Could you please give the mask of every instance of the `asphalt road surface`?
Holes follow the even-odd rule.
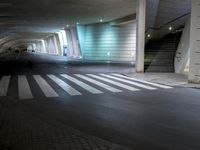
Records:
[[[62,143],[56,138],[66,131],[60,129],[67,127],[77,131],[84,135],[95,137],[109,143],[111,143],[135,150],[196,150],[200,149],[200,93],[199,89],[172,87],[164,85],[143,81],[125,76],[122,74],[134,72],[134,67],[130,64],[113,64],[89,63],[78,61],[67,61],[66,57],[42,55],[24,53],[19,56],[15,54],[0,59],[0,102],[1,112],[0,117],[1,121],[0,128],[0,149],[3,144],[12,149],[17,149],[17,144],[23,146],[31,143],[26,141],[30,133],[35,135],[40,141],[37,149],[49,145],[50,149],[64,149],[60,147],[65,141]],[[40,134],[44,131],[47,135],[53,132],[53,142],[45,143],[43,138],[48,137]],[[53,148],[49,144],[55,143],[59,147]],[[37,124],[32,118],[42,122]],[[53,128],[47,126],[54,123]],[[16,140],[13,145],[12,140]]]

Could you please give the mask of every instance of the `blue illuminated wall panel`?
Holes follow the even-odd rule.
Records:
[[[82,26],[78,26],[77,31],[78,29],[78,33],[80,45],[83,57],[86,60],[108,61],[135,61],[136,43],[136,23],[133,22],[128,24],[120,26],[111,26],[109,23],[97,24]]]

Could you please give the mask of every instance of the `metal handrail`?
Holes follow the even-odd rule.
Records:
[[[176,18],[164,24],[159,27],[148,27],[146,31],[146,33],[150,30],[160,30],[166,26],[184,17],[190,15],[190,12],[187,13]]]

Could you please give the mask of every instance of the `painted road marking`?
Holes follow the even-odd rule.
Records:
[[[152,85],[156,87],[158,87],[166,89],[171,89],[172,87],[159,84],[146,81],[137,79],[135,78],[128,77],[118,74],[112,74],[112,75],[123,78],[131,80],[136,81],[147,84]]]
[[[11,76],[3,76],[0,81],[0,96],[6,96],[7,94],[8,89],[10,81]]]
[[[126,83],[137,86],[138,87],[139,87],[150,90],[154,90],[158,89],[156,88],[142,84],[135,82],[123,79],[109,75],[103,74],[99,74],[105,77],[113,79]]]
[[[58,95],[54,89],[39,75],[33,75],[33,77],[39,86],[40,88],[43,92],[45,96],[49,98],[52,97],[58,97]]]
[[[81,93],[66,83],[54,75],[46,75],[58,85],[65,91],[71,95],[73,96],[78,95],[83,95]]]
[[[108,85],[100,82],[98,81],[83,75],[79,74],[75,74],[75,76],[76,76],[87,81],[99,86],[100,87],[101,87],[109,91],[117,93],[118,92],[122,92],[122,91],[118,89]]]
[[[22,99],[33,99],[33,96],[28,82],[26,76],[22,75],[20,75],[18,76],[18,80],[19,94],[19,98]]]
[[[61,74],[61,76],[67,79],[81,87],[89,92],[93,94],[102,94],[103,92],[85,83],[77,79],[66,74]]]
[[[139,91],[141,90],[136,88],[120,83],[106,78],[91,74],[87,74],[88,76],[101,80],[112,84],[120,87],[131,91]]]

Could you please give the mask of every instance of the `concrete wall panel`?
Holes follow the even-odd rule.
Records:
[[[109,23],[96,24],[83,26],[79,26],[78,28],[79,40],[82,53],[84,59],[88,60],[111,61],[135,61],[136,43],[136,23],[133,22],[122,26],[112,26],[111,27]]]

